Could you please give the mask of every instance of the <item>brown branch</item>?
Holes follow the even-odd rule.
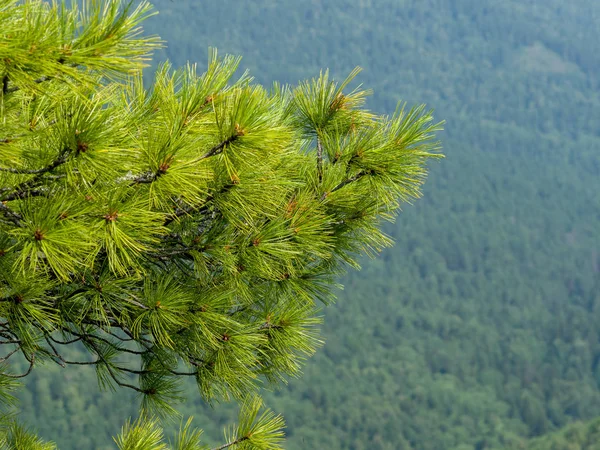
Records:
[[[248,436],[244,436],[228,443],[222,445],[218,447],[216,447],[210,450],[222,450],[250,439],[250,437]]]
[[[21,225],[22,216],[11,209],[2,202],[0,200],[0,212],[1,212],[14,224],[18,226],[22,226]]]
[[[212,148],[199,159],[202,160],[218,154],[221,153],[224,148],[231,143],[237,140],[240,134],[238,133],[231,136],[224,141],[217,145]]]
[[[54,167],[49,166],[39,169],[18,169],[12,168],[0,167],[0,171],[12,173],[17,174],[41,174],[53,169]],[[4,140],[0,140],[1,143]]]
[[[322,182],[323,174],[323,150],[321,142],[319,138],[317,136],[317,166],[318,180],[320,184]]]
[[[0,362],[4,362],[6,361],[21,348],[19,346],[17,347],[6,355],[5,357],[0,358]]]
[[[66,148],[61,151],[61,152],[56,159],[47,166],[38,170],[35,174],[36,176],[31,179],[20,184],[11,189],[14,192],[7,196],[2,197],[1,201],[8,201],[27,197],[28,193],[35,193],[35,195],[41,195],[42,191],[31,191],[40,180],[42,175],[53,170],[63,164],[66,163],[70,154],[70,149]]]
[[[147,350],[143,351],[139,351],[119,346],[118,344],[109,340],[93,334],[80,334],[74,331],[69,331],[69,333],[73,334],[83,340],[89,343],[88,339],[93,339],[101,341],[109,345],[118,351],[122,351],[126,353],[137,355],[143,355],[149,352]],[[114,336],[111,332],[110,334]]]
[[[47,337],[52,340],[55,343],[61,345],[66,345],[74,343],[79,341],[83,339],[80,337],[67,341],[59,341],[54,338],[50,336]]]
[[[372,173],[373,172],[369,170],[367,171],[362,171],[358,173],[352,177],[345,180],[341,182],[328,192],[323,194],[321,198],[322,200],[326,198],[327,196],[328,195],[358,180],[363,177]]]
[[[155,181],[162,176],[167,173],[165,169],[158,169],[157,171],[153,171],[149,170],[132,178],[131,179],[132,181],[131,185],[142,184],[147,184],[151,183]],[[239,134],[235,134],[228,138],[224,141],[213,147],[206,153],[197,160],[198,161],[202,160],[221,153],[224,148],[231,143],[238,139]]]
[[[47,191],[41,190],[28,190],[30,191],[24,190],[26,191],[19,191],[3,197],[2,201],[10,201],[22,199],[27,198],[42,196],[47,193]]]
[[[141,389],[133,385],[126,383],[120,381],[117,376],[114,372],[109,362],[107,362],[105,358],[101,355],[101,353],[95,345],[90,341],[84,338],[84,339],[95,351],[101,361],[105,366],[114,382],[121,387],[126,387],[140,393],[146,393]]]
[[[34,363],[35,359],[35,355],[33,353],[30,360],[26,355],[26,358],[29,362],[29,366],[28,370],[24,373],[19,375],[13,375],[5,373],[1,375],[11,378],[16,379],[23,378],[30,374],[33,368]]]
[[[163,224],[165,226],[167,226],[178,218],[190,213],[200,214],[208,211],[210,207],[209,202],[213,200],[217,195],[221,195],[228,192],[236,184],[232,183],[228,183],[223,185],[219,190],[219,191],[208,195],[201,207],[191,207],[178,208],[170,215],[166,218]]]
[[[63,357],[58,352],[55,347],[52,343],[49,338],[49,335],[45,335],[44,337],[49,346],[51,347],[54,353],[53,357],[54,356],[57,360],[56,363],[60,365],[64,368],[65,366],[65,361]]]
[[[18,86],[8,87],[8,77],[9,76],[5,75],[3,81],[3,93],[6,94],[15,92],[21,89]],[[52,77],[48,76],[43,76],[33,81],[34,83],[39,84],[52,79]]]

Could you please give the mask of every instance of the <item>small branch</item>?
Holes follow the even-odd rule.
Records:
[[[63,360],[65,359],[61,360],[66,364],[71,365],[96,365],[102,363],[103,363],[103,361],[99,359],[95,361],[73,361]]]
[[[224,141],[217,145],[212,148],[200,158],[200,160],[208,158],[212,156],[214,156],[222,152],[223,149],[229,144],[237,140],[239,135],[240,134],[235,134],[228,138]]]
[[[20,349],[20,347],[16,347],[13,351],[9,352],[5,357],[0,358],[0,362],[4,362],[6,361],[14,354]]]
[[[23,378],[30,374],[32,370],[34,363],[35,359],[35,355],[33,354],[32,354],[30,359],[26,357],[27,358],[29,362],[29,366],[28,370],[24,373],[20,375],[16,375],[6,374],[7,373],[1,374],[4,376],[15,379]]]
[[[30,169],[32,170],[24,169],[18,169],[12,168],[0,167],[0,171],[12,173],[17,174],[38,174],[45,173],[55,167],[50,168],[46,167],[39,169]],[[1,143],[5,140],[0,140]]]
[[[352,177],[347,179],[343,181],[337,185],[330,191],[328,193],[324,193],[321,198],[322,200],[326,198],[327,196],[328,195],[358,180],[363,177],[372,173],[371,171],[361,171]]]
[[[21,191],[10,194],[11,195],[4,196],[2,201],[11,201],[21,199],[34,197],[41,196],[47,193],[47,191],[43,190],[29,190],[31,191],[24,190],[26,191]]]
[[[36,183],[40,181],[41,175],[51,171],[62,164],[66,163],[70,154],[70,150],[66,147],[58,156],[58,157],[47,166],[38,170],[33,178],[18,185],[12,189],[13,193],[8,196],[3,197],[2,201],[14,200],[15,199],[25,198],[28,192],[36,193],[34,194],[41,195],[42,191],[31,191],[31,189],[35,187]]]
[[[280,330],[284,329],[284,327],[280,325],[270,324],[272,323],[266,322],[259,327],[260,330],[268,330],[273,329]]]
[[[66,345],[74,343],[79,341],[83,339],[80,337],[67,341],[59,341],[54,338],[50,336],[47,337],[55,343],[61,345]]]
[[[132,182],[131,185],[140,184],[148,184],[153,182],[157,179],[163,174],[159,172],[146,171],[148,172],[146,172],[132,178]]]
[[[228,443],[222,445],[218,447],[216,447],[210,450],[222,450],[250,439],[248,436],[244,436]]]
[[[321,142],[319,138],[317,136],[317,168],[318,178],[319,184],[322,183],[323,173],[323,150]]]
[[[166,218],[163,224],[165,226],[167,226],[178,218],[190,213],[193,212],[196,214],[200,214],[204,213],[208,211],[210,207],[209,202],[213,200],[217,195],[221,195],[228,192],[236,184],[230,183],[222,186],[218,192],[210,194],[207,197],[204,201],[203,206],[197,208],[196,210],[195,207],[190,207],[178,208],[170,215]]]
[[[8,87],[8,77],[6,74],[3,80],[3,92],[6,94],[15,92],[19,90],[20,88],[16,86],[10,87]],[[43,83],[43,82],[51,80],[51,77],[47,76],[43,76],[33,81],[35,82],[33,83],[39,84]]]
[[[155,181],[166,173],[166,170],[160,170],[154,171],[149,170],[139,175],[132,177],[128,177],[126,178],[132,181],[131,185],[142,184],[147,184],[151,183]],[[229,144],[233,142],[238,139],[239,133],[228,138],[224,141],[210,149],[209,151],[196,160],[199,161],[221,153],[224,148]]]
[[[105,359],[98,350],[94,343],[84,338],[85,341],[89,343],[89,344],[95,351],[101,361],[107,369],[111,377],[115,382],[115,383],[121,387],[126,387],[140,393],[146,393],[141,389],[133,385],[126,383],[121,382],[118,378],[110,364]]]
[[[20,214],[16,213],[13,211],[2,202],[0,202],[0,210],[11,222],[17,226],[21,226],[21,223],[22,217]]]
[[[59,354],[55,347],[52,343],[49,338],[49,335],[45,335],[44,337],[49,346],[51,347],[54,353],[54,355],[53,356],[58,360],[54,362],[56,362],[64,368],[66,362],[63,357]]]
[[[89,343],[89,339],[93,339],[98,340],[107,344],[119,351],[122,351],[126,353],[137,355],[143,355],[147,353],[147,350],[143,351],[138,351],[122,347],[113,342],[109,340],[96,335],[90,334],[80,334],[73,331],[68,331]]]

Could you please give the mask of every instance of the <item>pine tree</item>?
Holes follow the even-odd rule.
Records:
[[[142,419],[126,425],[116,440],[120,449],[166,449],[157,417],[175,414],[182,379],[194,378],[205,401],[233,398],[243,403],[239,423],[221,448],[266,449],[281,448],[283,419],[268,410],[260,415],[259,387],[298,375],[303,361],[318,347],[319,306],[332,302],[336,278],[362,255],[374,256],[391,242],[379,229],[383,221],[392,220],[401,203],[419,197],[427,159],[439,156],[434,134],[440,127],[422,105],[407,111],[402,105],[392,117],[375,115],[363,108],[369,90],[347,88],[360,70],[356,69],[340,84],[324,73],[295,87],[274,84],[270,90],[256,84],[246,72],[234,80],[241,58],[210,53],[207,70],[199,75],[195,64],[175,70],[167,62],[159,66],[147,90],[141,72],[161,40],[141,35],[140,23],[152,13],[149,3],[123,4],[117,0],[86,0],[81,7],[60,2],[0,0],[0,343],[4,349],[0,379],[0,400],[8,406],[16,382],[44,363],[94,366],[101,387],[134,389],[140,396]],[[17,449],[52,448],[5,416],[4,446]],[[200,433],[187,423],[173,448],[201,449]],[[65,346],[82,346],[90,357],[73,362],[63,356]],[[9,358],[26,360],[26,371],[16,374]]]

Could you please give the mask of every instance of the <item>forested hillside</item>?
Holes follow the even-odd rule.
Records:
[[[363,262],[363,270],[345,276],[337,304],[325,310],[324,346],[307,364],[302,379],[291,380],[288,387],[266,396],[266,403],[287,418],[288,448],[461,450],[547,448],[544,439],[566,440],[583,430],[581,425],[536,441],[531,438],[553,432],[573,422],[600,417],[600,75],[600,3],[595,0],[483,0],[311,0],[292,2],[226,0],[215,2],[155,0],[159,15],[147,22],[145,29],[164,38],[169,46],[155,56],[157,61],[168,57],[177,67],[189,59],[205,65],[208,46],[244,56],[243,65],[262,83],[299,81],[327,67],[340,79],[356,65],[366,68],[359,81],[376,92],[367,104],[374,111],[392,113],[398,101],[426,102],[446,124],[442,137],[446,159],[432,164],[423,199],[408,207],[387,230],[397,243],[377,260]],[[110,441],[126,417],[136,412],[133,396],[98,391],[93,369],[37,369],[20,401],[24,420],[65,449],[112,448]],[[220,434],[220,425],[231,417],[230,408],[219,405],[210,410],[191,388],[182,409],[213,438]]]

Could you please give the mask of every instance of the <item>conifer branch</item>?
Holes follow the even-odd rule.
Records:
[[[54,353],[53,356],[59,360],[54,362],[56,362],[64,368],[65,366],[65,362],[64,358],[60,355],[55,347],[48,337],[50,336],[46,334],[44,337],[48,345],[50,346]]]
[[[137,392],[142,393],[146,393],[141,389],[133,385],[120,381],[118,377],[114,372],[113,368],[109,362],[103,357],[101,353],[92,341],[86,340],[84,337],[84,341],[85,341],[93,348],[97,355],[101,363],[103,363],[112,379],[118,386],[123,387],[129,388]]]
[[[238,139],[239,134],[234,134],[209,150],[209,151],[199,158],[199,160],[202,160],[216,155],[222,152],[225,147]]]
[[[229,447],[240,444],[241,443],[250,439],[250,437],[248,436],[244,436],[222,445],[218,447],[213,448],[210,450],[223,450]]]
[[[333,188],[328,192],[323,194],[321,198],[322,200],[326,198],[328,195],[341,189],[347,185],[357,181],[363,177],[372,174],[372,171],[361,171],[355,175],[341,182]]]
[[[10,201],[27,198],[36,197],[42,196],[48,193],[48,191],[44,189],[38,189],[36,190],[22,190],[2,197],[2,201]]]
[[[319,137],[317,137],[317,167],[318,179],[319,183],[322,183],[323,171],[323,150],[321,141]]]
[[[53,169],[62,163],[59,161],[57,165],[56,162],[46,167],[39,169],[18,169],[12,168],[0,167],[0,171],[7,172],[15,174],[42,174],[49,171]]]
[[[15,212],[7,206],[5,204],[3,201],[0,201],[0,211],[15,225],[20,227],[21,225],[22,216],[19,214]]]
[[[25,357],[28,361],[29,362],[29,366],[26,372],[22,374],[18,375],[14,375],[5,373],[1,374],[6,377],[14,379],[18,379],[23,378],[29,375],[32,371],[34,364],[35,359],[35,355],[33,353],[30,358],[25,355]]]
[[[1,198],[1,201],[7,201],[25,198],[29,196],[38,196],[43,194],[43,190],[32,191],[41,180],[43,174],[50,172],[56,168],[66,163],[71,152],[69,148],[64,148],[55,160],[45,167],[31,173],[37,175],[31,179],[9,189],[13,191],[10,195],[6,195]],[[14,173],[18,173],[6,168],[0,168],[2,170]]]
[[[33,80],[33,83],[38,84],[40,84],[46,81],[48,81],[52,79],[52,77],[48,76],[41,76],[40,78]],[[15,92],[19,90],[21,89],[17,86],[7,87],[5,89],[3,85],[3,92],[6,94]],[[7,78],[7,76],[4,77]]]
[[[20,350],[20,346],[17,346],[15,349],[10,352],[5,356],[1,358],[0,357],[0,362],[4,362],[6,361],[17,352]]]

